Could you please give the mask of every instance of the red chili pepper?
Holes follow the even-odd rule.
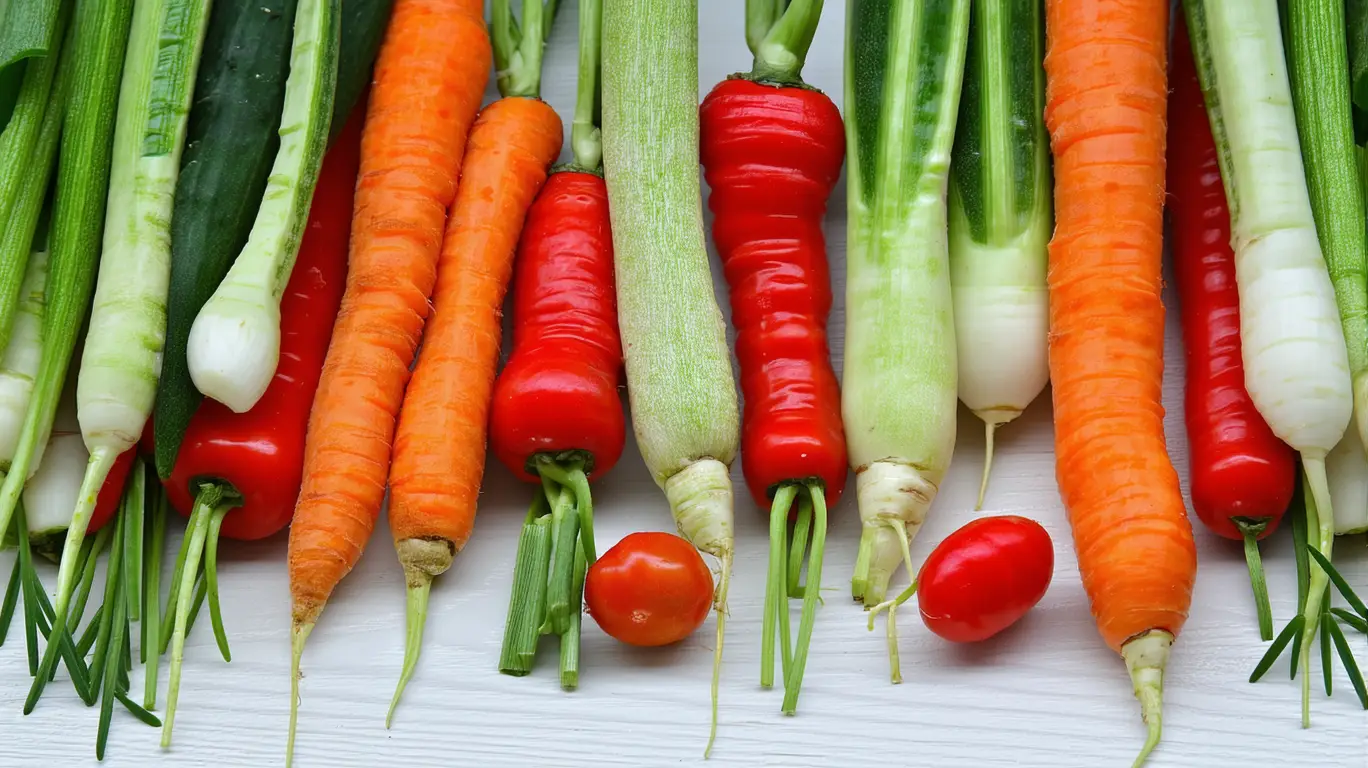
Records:
[[[1185,419],[1189,444],[1190,488],[1194,511],[1208,528],[1224,538],[1244,541],[1264,640],[1272,639],[1271,618],[1256,541],[1274,531],[1293,496],[1296,460],[1293,450],[1274,435],[1246,392],[1241,347],[1239,304],[1233,251],[1230,245],[1230,218],[1215,147],[1185,25],[1180,17],[1175,30],[1169,112],[1168,173],[1173,260],[1180,303],[1186,359]]]
[[[802,549],[793,558],[786,554],[786,524],[793,501],[798,500],[800,532],[816,511],[804,628],[810,633],[809,613],[814,609],[825,530],[825,509],[836,503],[844,488],[848,469],[838,381],[831,365],[825,326],[832,301],[822,225],[828,198],[841,170],[844,153],[843,123],[835,104],[820,91],[798,87],[781,87],[733,77],[716,86],[701,105],[701,159],[711,191],[709,205],[714,214],[713,235],[729,285],[744,408],[741,458],[746,481],[758,506],[771,506],[770,584],[767,590],[761,685],[772,685],[774,621],[787,622],[787,602],[780,594],[785,575],[789,575],[788,591],[795,590]],[[801,665],[790,665],[784,711],[793,712],[802,674]],[[798,644],[803,658],[808,636],[800,629]],[[803,546],[806,534],[795,532],[796,546]]]
[[[536,466],[539,457],[583,462],[585,474],[602,475],[611,469],[621,456],[625,438],[625,422],[617,387],[622,368],[622,352],[617,322],[612,247],[605,182],[595,174],[577,171],[553,173],[528,212],[517,256],[513,290],[513,345],[509,360],[496,382],[491,410],[490,441],[495,456],[526,482],[541,483]]]
[[[295,266],[281,301],[281,334],[279,363],[274,377],[263,396],[249,412],[238,414],[206,397],[189,424],[172,473],[164,485],[174,509],[190,518],[171,589],[166,618],[176,626],[171,642],[182,648],[192,595],[203,555],[211,620],[222,654],[228,659],[228,647],[218,606],[215,569],[218,534],[240,540],[260,539],[278,532],[290,522],[302,481],[305,431],[346,281],[348,245],[364,115],[364,98],[324,160]],[[173,650],[167,724],[173,718],[179,680],[180,652]]]
[[[540,497],[528,517],[519,547],[517,574],[522,578],[545,581],[545,607],[519,598],[534,587],[515,582],[501,654],[500,671],[518,676],[531,672],[538,636],[518,629],[546,624],[556,634],[577,643],[584,568],[595,561],[589,474],[600,477],[611,469],[621,456],[625,439],[625,421],[618,389],[623,363],[617,320],[612,246],[606,185],[600,176],[579,169],[552,174],[527,214],[517,255],[513,288],[513,345],[509,361],[496,380],[491,407],[489,439],[494,455],[522,479],[543,484],[544,502]],[[548,523],[556,532],[553,552],[528,545],[528,532]],[[577,684],[578,669],[566,666],[562,657],[562,686],[572,690]]]

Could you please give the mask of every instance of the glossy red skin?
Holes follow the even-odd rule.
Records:
[[[703,623],[712,607],[713,583],[711,572],[692,544],[677,535],[658,532],[637,532],[625,537],[600,557],[587,571],[584,598],[589,613],[607,634],[626,644],[647,647],[666,645],[684,639]]]
[[[623,365],[617,319],[612,246],[605,181],[597,175],[576,171],[560,171],[550,177],[527,214],[517,254],[513,288],[513,345],[508,362],[496,380],[490,418],[490,445],[496,457],[526,482],[541,482],[527,467],[538,454],[578,453],[592,461],[588,468],[595,477],[607,473],[621,457],[625,438],[625,421],[618,387]]]
[[[1190,491],[1194,510],[1205,525],[1220,536],[1241,541],[1243,535],[1231,519],[1237,517],[1270,520],[1261,537],[1273,532],[1292,498],[1297,454],[1273,434],[1246,391],[1241,346],[1239,301],[1227,203],[1214,143],[1184,24],[1180,20],[1175,34],[1169,114],[1168,177],[1171,248],[1180,303],[1185,351],[1185,421],[1189,445]]]
[[[755,502],[766,509],[777,485],[817,478],[823,482],[828,506],[834,506],[843,492],[848,470],[838,382],[831,364],[826,329],[832,299],[822,225],[829,195],[839,175],[846,145],[840,113],[830,99],[816,90],[772,86],[734,77],[717,85],[700,107],[702,163],[711,192],[708,205],[714,214],[713,235],[729,286],[744,404],[742,456],[743,471]]]
[[[275,534],[290,522],[302,481],[305,430],[346,281],[348,246],[364,109],[358,109],[325,157],[296,264],[282,299],[280,359],[274,378],[257,404],[249,412],[239,415],[207,397],[193,416],[166,488],[172,504],[182,515],[189,515],[194,505],[195,485],[206,480],[228,483],[243,497],[243,504],[225,516],[220,534],[236,540],[255,540]]]
[[[118,456],[99,492],[87,529],[87,534],[96,532],[112,519],[118,508],[123,495],[124,487],[138,449],[135,445]]]
[[[1047,532],[1035,521],[1017,516],[993,516],[975,520],[955,531],[936,547],[922,566],[917,579],[919,610],[923,621],[932,632],[949,641],[963,643],[980,641],[992,637],[1013,624],[1041,600],[1051,581],[1054,561],[1053,544]]]

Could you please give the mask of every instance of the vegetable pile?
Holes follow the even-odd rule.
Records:
[[[901,682],[897,609],[915,596],[926,628],[948,643],[977,643],[1007,631],[1046,595],[1057,557],[1043,526],[1021,515],[967,516],[917,567],[912,546],[951,468],[961,401],[986,430],[977,508],[986,504],[998,433],[1049,388],[1058,486],[1100,638],[1126,668],[1147,727],[1137,766],[1160,744],[1165,673],[1193,600],[1197,547],[1163,429],[1164,253],[1170,253],[1181,313],[1192,512],[1246,558],[1263,657],[1249,678],[1257,682],[1289,647],[1309,726],[1312,652],[1319,647],[1326,694],[1337,662],[1366,710],[1368,691],[1345,630],[1368,634],[1368,609],[1332,560],[1334,537],[1368,531],[1368,146],[1368,0],[1186,0],[1172,21],[1169,0],[847,0],[842,103],[802,79],[823,0],[745,0],[744,38],[754,63],[698,97],[698,0],[579,0],[575,108],[563,118],[541,97],[544,54],[561,2],[460,0],[278,0],[269,6],[206,0],[0,0],[0,544],[16,551],[0,610],[0,645],[21,621],[32,713],[51,684],[68,684],[97,714],[96,757],[103,758],[117,705],[172,743],[189,635],[203,609],[224,662],[232,657],[220,599],[219,548],[288,533],[292,681],[285,764],[293,761],[304,647],[385,511],[406,593],[405,650],[385,726],[417,672],[434,583],[471,539],[488,453],[532,489],[516,548],[497,671],[530,676],[544,635],[558,640],[558,685],[571,693],[594,664],[581,645],[586,612],[608,636],[640,648],[680,643],[715,616],[708,755],[714,743],[735,539],[731,466],[739,457],[748,497],[769,514],[766,583],[735,585],[762,598],[760,685],[783,684],[782,713],[796,714],[832,546],[856,554],[851,590],[872,629],[882,613],[892,681]],[[600,480],[625,456],[627,424],[680,535],[641,530],[600,552],[593,525]],[[1287,518],[1298,564],[1297,609],[1277,634],[1260,549]],[[824,217],[843,170],[847,174],[844,340],[827,327],[834,299]],[[827,535],[853,471],[859,542]],[[187,519],[174,561],[167,550],[172,509]],[[501,368],[505,302],[513,331]],[[709,267],[708,236],[721,260],[721,282]],[[492,73],[501,98],[481,103]]]

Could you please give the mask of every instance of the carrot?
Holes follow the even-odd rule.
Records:
[[[1162,213],[1165,182],[1167,0],[1047,0],[1046,117],[1054,154],[1056,227],[1049,254],[1050,362],[1056,430],[1057,478],[1073,532],[1082,576],[1102,638],[1125,659],[1149,731],[1136,765],[1142,763],[1161,738],[1162,676],[1172,642],[1187,617],[1196,566],[1194,544],[1175,473],[1165,448],[1161,391],[1164,309],[1161,302]]]
[[[391,705],[388,724],[418,661],[432,578],[445,572],[471,535],[484,466],[488,419],[502,333],[501,312],[525,215],[546,180],[549,167],[559,155],[563,140],[563,122],[553,109],[539,98],[540,58],[525,57],[509,66],[499,66],[501,99],[484,108],[472,129],[461,173],[461,181],[440,256],[432,317],[424,332],[423,349],[404,400],[395,440],[388,519],[408,592],[406,650],[401,675]],[[539,49],[553,16],[539,14],[543,0],[531,0],[524,4],[520,43]],[[509,0],[495,1],[494,49],[496,62],[507,57],[500,17],[507,18]]]
[[[436,278],[436,266],[447,209],[454,199],[467,135],[480,103],[489,72],[490,48],[479,0],[397,0],[377,62],[364,131],[346,288],[310,418],[305,450],[304,478],[289,537],[289,570],[292,605],[292,696],[287,765],[292,755],[298,702],[298,668],[304,645],[333,589],[355,564],[374,527],[383,498],[397,416]]]

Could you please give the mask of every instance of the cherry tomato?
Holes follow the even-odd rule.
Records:
[[[940,543],[927,559],[918,574],[917,589],[920,614],[927,627],[938,636],[953,642],[977,642],[991,637],[1015,623],[1043,597],[1051,581],[1053,568],[1053,545],[1048,533],[1035,521],[1017,516],[994,516],[975,520],[957,530]]]
[[[636,646],[659,646],[678,642],[696,630],[706,619],[713,601],[713,579],[707,565],[692,545],[678,535],[656,532],[638,532],[625,537],[600,557],[587,572],[584,597],[589,613],[607,634],[624,643]]]

